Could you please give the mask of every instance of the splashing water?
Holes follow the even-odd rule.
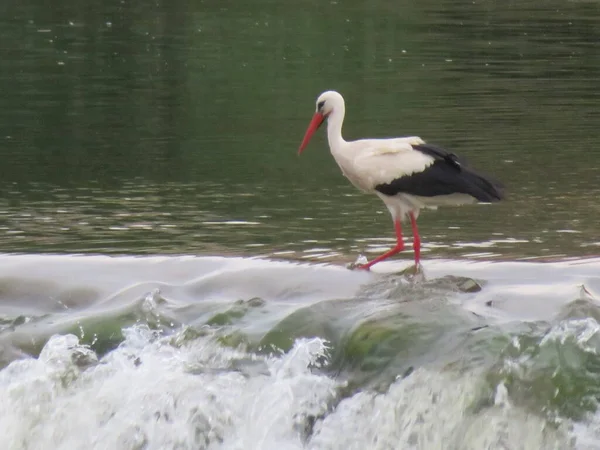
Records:
[[[521,278],[515,279],[511,264],[482,265],[452,262],[452,277],[446,277],[446,266],[429,263],[426,282],[414,282],[412,275],[391,266],[380,274],[321,267],[236,260],[151,260],[123,259],[118,261],[61,259],[58,264],[40,264],[33,258],[22,258],[20,267],[12,259],[3,266],[4,275],[17,274],[5,280],[0,380],[0,431],[4,448],[22,450],[46,448],[59,449],[177,450],[366,449],[597,449],[600,355],[599,325],[600,309],[594,299],[580,294],[581,282],[597,288],[596,266],[578,267],[577,277],[555,265],[519,265]],[[476,289],[464,289],[463,274],[483,279]],[[60,275],[80,271],[76,284]],[[549,283],[540,284],[534,275],[543,270]],[[24,270],[22,265],[31,262],[33,270]]]
[[[263,356],[221,347],[207,337],[185,340],[185,330],[172,337],[163,337],[143,325],[125,329],[125,341],[116,349],[100,359],[73,335],[55,336],[50,339],[37,359],[15,361],[0,373],[0,431],[9,449],[54,448],[176,449],[365,449],[411,448],[418,449],[541,448],[567,448],[559,430],[546,430],[541,418],[510,407],[508,402],[497,401],[482,414],[471,412],[482,392],[480,379],[475,375],[457,376],[418,369],[404,379],[397,379],[383,394],[360,389],[346,398],[339,397],[346,384],[323,373],[319,369],[329,353],[326,342],[320,339],[299,339],[288,353],[277,356]]]
[[[221,348],[206,339],[189,342],[180,347],[171,345],[172,338],[160,338],[146,327],[140,326],[128,329],[123,344],[98,362],[93,352],[78,343],[78,339],[72,335],[51,337],[38,359],[15,361],[0,373],[0,390],[3,401],[0,407],[0,430],[10,449],[54,448],[58,449],[89,448],[149,449],[180,448],[184,449],[213,448],[302,448],[301,427],[305,418],[324,413],[328,404],[335,396],[336,382],[324,376],[312,374],[309,367],[316,364],[326,351],[325,343],[319,339],[298,341],[292,351],[280,358],[256,357],[240,352]],[[262,366],[261,370],[253,374],[236,366],[247,359]]]

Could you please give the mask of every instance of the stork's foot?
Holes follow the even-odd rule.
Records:
[[[398,274],[402,276],[407,280],[413,283],[421,283],[426,281],[425,271],[423,267],[420,263],[416,263],[407,267]]]
[[[349,263],[346,267],[350,270],[370,270],[370,266],[367,259],[364,255],[360,255],[355,262],[351,263]]]
[[[422,275],[424,274],[424,270],[423,266],[419,263],[416,263],[416,264],[409,266],[402,271],[402,274],[411,276]]]

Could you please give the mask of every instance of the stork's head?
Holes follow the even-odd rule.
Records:
[[[338,92],[334,91],[325,91],[317,97],[316,106],[316,112],[321,113],[325,118],[337,107],[344,104],[344,100],[342,96]]]
[[[317,97],[316,106],[316,111],[307,129],[304,137],[299,149],[298,154],[301,154],[304,149],[308,144],[315,131],[321,126],[325,119],[337,110],[341,110],[344,109],[344,99],[337,91],[325,91]]]

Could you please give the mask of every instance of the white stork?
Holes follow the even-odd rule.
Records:
[[[504,198],[503,186],[498,182],[475,172],[455,155],[439,147],[426,143],[418,136],[386,139],[366,139],[348,142],[342,138],[342,127],[345,114],[345,103],[343,97],[336,91],[326,91],[319,96],[316,103],[316,110],[297,153],[302,153],[316,130],[327,118],[327,135],[331,153],[343,173],[354,186],[367,193],[373,193],[380,197],[390,212],[394,221],[397,243],[392,249],[368,263],[357,267],[368,270],[375,264],[404,250],[401,222],[408,216],[412,225],[414,257],[417,268],[420,263],[420,240],[416,220],[422,208],[436,208],[443,205],[456,205],[478,202],[495,202]]]

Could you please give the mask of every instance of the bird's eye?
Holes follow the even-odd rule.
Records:
[[[325,103],[325,101],[322,101],[318,103],[317,106],[320,111],[323,107]]]

